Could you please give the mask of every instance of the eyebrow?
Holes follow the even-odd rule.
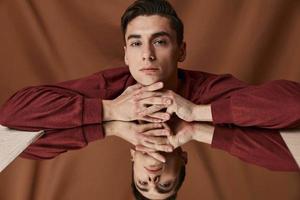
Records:
[[[168,33],[164,31],[159,31],[161,32],[157,32],[151,35],[151,39],[161,36],[167,36],[167,37],[171,38],[171,35]],[[137,34],[132,34],[128,36],[127,39],[127,40],[134,39],[132,38],[140,39],[141,37],[141,35]]]
[[[166,190],[163,189],[158,187],[155,187],[158,192],[159,193],[163,194],[168,193],[174,189],[175,185],[173,182],[173,185],[170,189]]]
[[[158,193],[163,194],[168,193],[174,189],[175,185],[173,182],[173,185],[170,189],[166,190],[165,190],[156,186],[155,189],[156,189]],[[140,190],[144,192],[148,192],[149,190],[145,188],[141,188],[137,183],[135,183],[136,187]]]
[[[145,188],[141,188],[136,182],[135,185],[139,190],[146,192],[150,191],[149,190]]]

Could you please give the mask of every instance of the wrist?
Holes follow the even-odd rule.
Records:
[[[192,121],[201,121],[212,122],[212,118],[211,105],[209,104],[207,105],[196,105],[193,109],[192,113],[193,117],[194,120]]]
[[[103,122],[103,127],[106,138],[108,136],[116,136],[117,134],[115,128],[114,122],[105,122],[104,124]]]
[[[215,127],[212,125],[201,123],[195,123],[193,129],[194,132],[192,136],[192,139],[202,143],[211,144],[212,142],[214,131]]]
[[[115,116],[114,118],[113,109],[112,100],[102,100],[103,116],[103,120],[101,121],[110,121],[114,120]]]

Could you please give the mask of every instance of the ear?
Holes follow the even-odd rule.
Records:
[[[136,151],[134,149],[130,149],[131,159],[131,161],[134,161],[135,159],[135,155]]]
[[[179,48],[178,62],[183,62],[185,60],[186,56],[186,42],[183,41]]]
[[[129,65],[128,62],[127,53],[127,49],[125,45],[124,47],[124,61],[127,66]]]
[[[181,152],[181,156],[184,162],[184,164],[187,164],[188,163],[188,159],[187,152],[183,151]]]

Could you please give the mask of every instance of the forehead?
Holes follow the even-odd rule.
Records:
[[[126,34],[125,33],[126,36],[132,34],[147,35],[151,35],[154,33],[163,31],[168,33],[172,35],[176,34],[174,30],[171,28],[170,21],[167,17],[165,17],[157,15],[152,15],[150,16],[139,16],[130,21],[127,27]]]

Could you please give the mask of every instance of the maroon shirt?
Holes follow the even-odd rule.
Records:
[[[216,126],[215,129],[211,146],[225,151],[238,158],[246,162],[254,164],[271,170],[288,171],[299,171],[299,167],[293,157],[284,141],[281,136],[278,130],[270,129],[266,129],[251,127],[237,127],[233,126],[229,128],[224,126]]]
[[[52,85],[37,86],[24,88],[12,96],[3,106],[0,110],[0,124],[12,128],[31,131],[38,130],[45,130],[46,134],[34,144],[29,147],[23,154],[25,156],[29,158],[51,158],[69,149],[75,149],[80,148],[86,145],[90,142],[104,137],[104,132],[101,125],[103,116],[102,113],[102,99],[113,99],[119,96],[127,87],[136,83],[129,71],[128,67],[122,67],[102,71],[85,78],[65,82]],[[197,71],[179,69],[179,78],[183,80],[185,94],[184,97],[197,104],[211,104],[212,108],[213,123],[216,125],[229,124],[233,124],[239,126],[254,126],[271,129],[288,128],[293,128],[300,125],[300,84],[292,81],[280,80],[274,81],[258,86],[249,85],[236,79],[231,75],[218,75]],[[212,145],[226,150],[223,145]],[[41,145],[37,145],[43,140],[48,142]],[[43,151],[44,146],[48,147],[49,151]]]

